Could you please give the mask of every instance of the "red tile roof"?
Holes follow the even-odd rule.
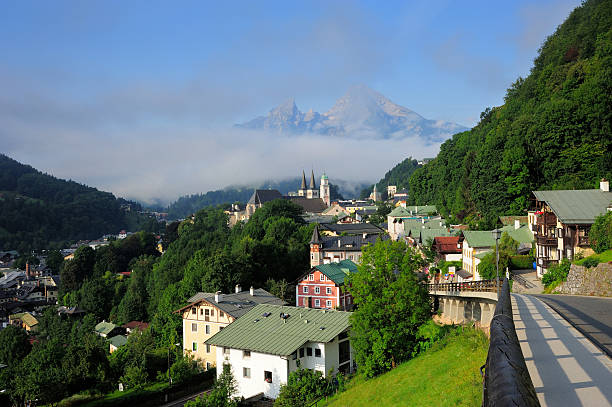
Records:
[[[449,254],[453,253],[456,254],[463,253],[460,245],[460,241],[461,237],[459,236],[450,236],[448,237],[435,237],[434,240],[433,246],[438,253],[445,254]]]

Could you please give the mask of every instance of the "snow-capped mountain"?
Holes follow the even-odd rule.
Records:
[[[358,85],[350,88],[346,94],[340,98],[328,112],[321,114],[311,110],[305,113],[301,112],[297,107],[293,98],[270,111],[267,116],[262,116],[247,122],[235,126],[247,129],[273,131],[289,135],[309,132],[320,134],[358,138],[404,138],[416,136],[421,138],[426,142],[440,142],[454,134],[468,129],[458,124],[439,120],[428,120],[411,110],[394,103],[379,93],[363,85]]]

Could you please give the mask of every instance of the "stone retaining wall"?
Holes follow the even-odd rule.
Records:
[[[612,263],[600,263],[595,267],[588,269],[582,266],[572,264],[566,281],[557,287],[556,291],[560,293],[578,295],[599,296],[612,297]]]

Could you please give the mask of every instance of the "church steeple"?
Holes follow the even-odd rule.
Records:
[[[302,190],[306,190],[306,184],[305,173],[303,170],[303,173],[301,187],[300,189]]]
[[[310,180],[309,189],[312,190],[316,189],[316,187],[314,175],[314,171],[312,170],[311,172],[311,176]]]

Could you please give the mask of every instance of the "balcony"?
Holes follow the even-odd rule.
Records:
[[[541,236],[537,236],[537,244],[543,246],[556,246],[558,245],[558,241],[556,237]]]
[[[578,246],[589,246],[589,240],[588,236],[578,236]]]
[[[551,212],[544,212],[543,214],[537,215],[536,220],[537,225],[556,225],[557,221],[557,217]]]
[[[558,260],[553,259],[539,258],[537,260],[537,264],[543,268],[547,269],[551,266],[558,264]]]

